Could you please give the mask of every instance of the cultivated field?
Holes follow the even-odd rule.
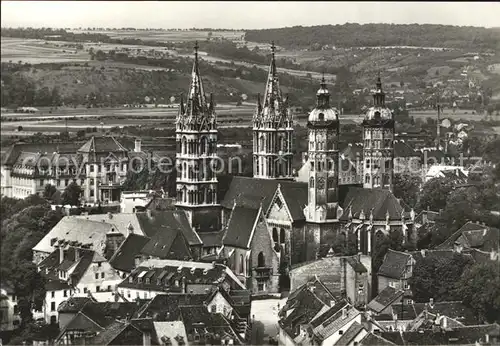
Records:
[[[194,40],[206,40],[209,36],[210,31],[193,31],[189,30],[183,31],[170,30],[164,31],[122,30],[118,30],[114,31],[92,31],[89,33],[98,33],[107,35],[113,38],[123,39],[124,38],[134,38],[144,40],[167,42],[196,41]],[[213,31],[211,35],[214,38],[223,38],[234,41],[243,39],[245,32],[243,31]],[[69,30],[75,33],[84,33],[90,31],[82,30]]]

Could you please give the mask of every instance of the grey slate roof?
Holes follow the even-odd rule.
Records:
[[[141,251],[146,244],[150,241],[150,238],[136,234],[129,234],[116,251],[114,255],[110,258],[109,262],[111,266],[115,269],[126,272],[132,271],[135,266],[135,256],[140,255]]]
[[[403,290],[398,290],[389,286],[384,289],[369,303],[367,307],[377,313],[379,313],[386,308],[391,305],[394,301],[403,296],[404,292]]]
[[[386,277],[397,279],[401,278],[406,268],[407,261],[410,259],[411,255],[410,253],[405,253],[389,249],[384,258],[384,261],[379,269],[378,274]]]
[[[237,206],[232,210],[225,232],[222,242],[224,245],[242,248],[247,248],[251,235],[253,229],[260,212],[260,209],[252,209],[247,207]]]

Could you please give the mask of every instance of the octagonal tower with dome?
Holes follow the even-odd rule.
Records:
[[[382,188],[392,191],[393,171],[393,158],[394,154],[393,147],[395,121],[392,112],[385,104],[385,94],[382,89],[382,83],[379,75],[377,80],[375,93],[373,94],[374,104],[366,113],[363,123],[363,133],[364,147],[363,151],[364,161],[364,171],[363,184],[364,188]]]

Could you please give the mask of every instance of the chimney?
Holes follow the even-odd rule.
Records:
[[[141,140],[140,138],[136,138],[135,141],[134,152],[139,152],[143,151],[141,149]]]
[[[432,308],[434,307],[434,299],[432,298],[430,298],[429,303],[429,307]]]
[[[442,327],[443,329],[447,329],[447,318],[448,317],[444,316],[442,318]]]
[[[135,268],[139,267],[139,266],[142,261],[142,256],[140,255],[136,255],[134,258],[134,266]]]
[[[347,308],[345,307],[343,308],[342,309],[342,319],[346,319],[347,317]]]
[[[488,333],[485,335],[485,342],[486,344],[490,343],[490,337]]]
[[[150,209],[147,209],[147,214],[148,218],[152,218],[152,213]]]
[[[107,215],[109,219],[112,219],[113,218],[113,214],[110,212],[108,212]]]
[[[62,246],[59,246],[59,263],[62,263],[64,259],[64,250]]]
[[[497,252],[495,250],[491,250],[490,253],[490,260],[494,261],[497,260],[498,256]]]
[[[421,249],[421,256],[425,258],[426,254],[426,250],[425,249]]]

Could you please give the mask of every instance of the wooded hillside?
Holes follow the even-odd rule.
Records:
[[[263,42],[274,41],[277,45],[287,47],[300,47],[318,49],[325,45],[332,45],[338,47],[390,46],[414,46],[479,49],[500,49],[500,32],[495,28],[490,29],[478,27],[463,27],[444,25],[433,25],[427,24],[423,25],[413,24],[402,25],[390,24],[367,24],[363,25],[347,23],[342,25],[329,25],[305,27],[301,26],[274,29],[252,30],[247,31],[245,37],[246,41]]]

